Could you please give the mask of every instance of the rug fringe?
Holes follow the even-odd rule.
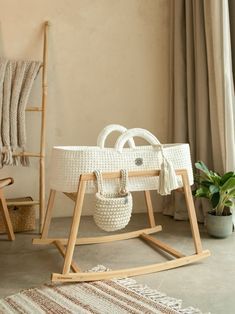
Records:
[[[86,271],[88,272],[105,272],[110,271],[112,270],[102,265],[98,265],[89,270]]]
[[[150,288],[146,285],[141,284],[137,283],[135,279],[126,277],[124,278],[119,278],[121,279],[116,278],[112,280],[121,285],[153,301],[169,307],[181,314],[210,314],[210,312],[204,313],[202,313],[199,309],[192,307],[191,306],[183,309],[182,306],[182,300],[167,296],[166,294]],[[88,271],[89,272],[104,272],[112,270],[110,269],[109,269],[102,265],[97,265],[97,266]]]
[[[183,309],[181,308],[182,304],[182,300],[167,296],[166,294],[150,288],[146,285],[140,284],[136,282],[133,278],[125,278],[121,279],[114,279],[114,281],[130,289],[135,292],[152,300],[153,301],[160,303],[163,305],[167,306],[183,314],[203,314],[200,310],[196,308],[190,307]],[[208,314],[210,313],[206,313],[204,314]]]

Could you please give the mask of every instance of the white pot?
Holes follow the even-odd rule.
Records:
[[[226,216],[216,216],[209,213],[207,213],[207,220],[206,224],[208,233],[209,234],[214,237],[219,238],[225,238],[232,234],[233,226],[233,222],[232,215]]]

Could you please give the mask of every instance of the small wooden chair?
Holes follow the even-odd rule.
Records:
[[[10,217],[9,212],[6,201],[3,191],[3,188],[6,186],[13,184],[14,180],[11,178],[3,178],[5,179],[0,179],[0,201],[1,203],[0,210],[2,210],[2,215],[6,228],[7,233],[8,235],[8,239],[12,241],[15,240],[15,236],[14,233],[13,228]]]

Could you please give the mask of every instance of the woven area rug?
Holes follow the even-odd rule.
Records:
[[[175,314],[179,313],[184,314],[198,314],[203,312],[192,307],[182,309],[181,305],[182,301],[167,296],[159,291],[153,290],[144,285],[140,285],[134,280],[130,278],[124,279],[115,279],[107,281],[99,281],[83,283],[73,283],[46,285],[39,288],[34,288],[22,291],[16,294],[0,300],[0,314],[7,314],[19,313],[30,314],[41,314],[45,313],[64,314],[74,313],[78,314],[82,313],[103,314],[153,314]],[[103,271],[109,270],[102,266],[97,266],[91,271]]]

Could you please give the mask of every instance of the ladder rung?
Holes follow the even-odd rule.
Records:
[[[39,157],[43,158],[44,157],[43,155],[39,153],[27,152],[19,152],[17,153],[13,153],[13,156],[19,156],[34,157]]]
[[[10,206],[24,206],[39,205],[40,203],[41,202],[34,200],[36,201],[7,201],[7,205]]]
[[[31,111],[38,112],[42,112],[43,111],[42,107],[38,107],[34,106],[36,107],[26,107],[25,111],[30,111],[33,112]]]

